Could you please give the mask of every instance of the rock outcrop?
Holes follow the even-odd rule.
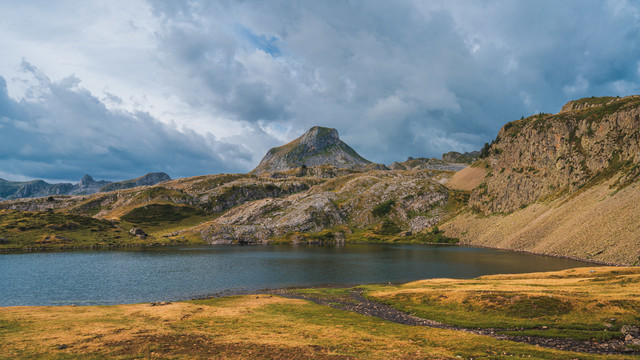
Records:
[[[158,172],[154,173],[149,173],[138,178],[134,179],[111,183],[104,186],[99,189],[100,192],[107,192],[112,191],[132,188],[140,186],[148,186],[157,184],[161,182],[171,180],[170,176],[163,172]]]
[[[487,172],[484,182],[473,190],[469,205],[475,209],[487,213],[508,213],[542,199],[576,192],[586,186],[616,176],[616,187],[623,187],[638,179],[640,172],[640,95],[621,98],[588,98],[570,102],[557,114],[540,114],[506,124],[500,131],[489,151],[489,155],[483,159]]]
[[[276,237],[294,233],[315,233],[323,230],[332,229],[330,236],[334,242],[344,238],[344,232],[350,232],[352,228],[372,227],[385,219],[398,227],[398,234],[401,230],[417,233],[435,224],[444,214],[443,208],[448,198],[448,190],[432,179],[428,171],[405,172],[397,171],[372,171],[335,178],[315,186],[308,191],[281,198],[267,198],[257,201],[249,202],[234,208],[212,221],[200,225],[197,230],[205,241],[216,244],[227,243],[265,243]],[[381,205],[385,205],[385,211],[376,211]]]
[[[330,165],[340,168],[352,169],[361,168],[372,163],[365,159],[339,138],[338,133],[336,129],[315,126],[300,137],[282,146],[270,149],[256,168],[249,173],[259,175],[277,171],[283,171],[300,167],[312,167],[322,165]]]
[[[458,171],[466,167],[468,165],[463,163],[458,163],[448,162],[441,160],[433,158],[417,158],[409,157],[406,161],[402,162],[394,162],[393,164],[389,165],[389,169],[394,170],[428,170],[451,171]]]
[[[460,163],[471,164],[477,160],[480,156],[480,151],[476,151],[461,153],[455,151],[451,151],[446,153],[442,155],[442,161],[453,163]]]

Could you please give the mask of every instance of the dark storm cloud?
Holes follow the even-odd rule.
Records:
[[[173,126],[162,124],[148,114],[141,112],[133,113],[108,110],[103,103],[79,85],[80,80],[72,76],[54,83],[29,63],[23,61],[23,69],[30,83],[27,97],[18,102],[8,97],[5,79],[0,76],[0,128],[3,140],[0,144],[0,169],[6,174],[17,174],[28,177],[61,180],[79,180],[86,172],[100,179],[117,180],[136,177],[151,171],[164,171],[175,177],[180,177],[217,172],[238,170],[241,166],[233,165],[250,159],[247,154],[240,146],[218,143],[214,138],[206,138],[189,130],[180,131]],[[234,161],[225,162],[224,156],[230,156]]]
[[[112,64],[90,56],[105,53],[86,44],[83,31],[64,33],[74,26],[57,26],[45,43],[83,44],[75,49],[97,68],[118,78],[122,86],[93,92],[103,95],[103,104],[77,84],[79,80],[71,77],[55,82],[40,79],[25,99],[12,100],[4,91],[0,96],[3,130],[10,127],[17,138],[32,139],[35,144],[24,144],[2,170],[24,161],[43,163],[28,146],[54,154],[62,161],[67,154],[83,164],[73,165],[76,170],[96,159],[118,171],[143,166],[154,167],[163,157],[182,174],[252,169],[269,147],[293,139],[313,125],[336,127],[343,139],[371,161],[390,163],[411,156],[439,156],[446,151],[474,151],[493,138],[504,123],[539,112],[557,112],[566,101],[587,96],[626,95],[640,92],[640,13],[637,2],[583,0],[410,1],[210,1],[129,0],[115,5],[102,33],[100,26],[91,30],[109,39],[111,22],[120,21],[118,8],[133,3],[116,31],[147,29],[147,37],[133,32],[138,42],[125,48]],[[179,109],[164,118],[133,111],[128,95],[117,92],[127,85],[135,89],[148,79],[154,80],[139,89],[142,97],[160,87],[162,94],[149,101],[149,112],[167,99],[176,99]],[[24,30],[26,41],[19,41],[21,32],[9,32],[5,39],[17,38],[14,48],[33,42],[49,23],[40,21],[36,31]],[[224,139],[169,126],[175,112],[185,124],[215,133],[226,133]],[[55,117],[55,135],[68,140],[61,144],[41,145],[52,139],[43,121]],[[116,134],[143,134],[167,146],[128,135],[124,146]],[[42,59],[31,59],[35,64],[46,63],[59,52],[50,50]],[[65,5],[51,5],[55,11],[37,10],[63,17]],[[149,51],[138,51],[127,60],[126,52],[148,45]],[[86,119],[103,119],[111,125],[104,128]],[[86,2],[84,13],[94,15],[92,2]],[[81,75],[83,84],[96,79]],[[11,172],[26,175],[23,166]],[[108,110],[112,107],[125,108],[130,111]],[[156,151],[162,156],[140,155]],[[77,24],[59,19],[58,24]],[[126,43],[127,35],[117,38]]]

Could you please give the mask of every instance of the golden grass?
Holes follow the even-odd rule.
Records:
[[[449,188],[456,190],[470,191],[479,185],[483,180],[486,174],[486,169],[483,167],[477,167],[467,166],[467,167],[455,173],[451,178],[445,185]]]
[[[623,358],[616,356],[599,356],[558,351],[456,331],[401,325],[304,301],[267,295],[248,295],[177,303],[161,306],[147,304],[77,307],[14,307],[0,308],[0,359],[74,359],[79,358],[130,359],[134,358],[157,359],[444,359],[470,358],[501,359],[520,357],[548,359],[572,359]],[[396,287],[372,287],[372,296],[384,299],[407,292],[419,297],[433,292],[444,293],[453,300],[462,291],[473,292],[493,289],[539,293],[550,291],[592,291],[598,295],[628,297],[639,292],[637,287],[610,286],[610,294],[603,291],[599,282],[592,282],[589,289],[584,280],[622,276],[640,277],[640,269],[596,269],[570,270],[558,273],[494,276],[470,280],[455,280],[441,279],[415,282]]]
[[[615,331],[625,324],[635,326],[640,325],[640,320],[637,316],[640,308],[640,268],[599,267],[595,268],[579,268],[555,272],[485,276],[472,280],[438,279],[418,281],[398,286],[369,286],[369,296],[392,305],[397,308],[423,317],[453,325],[474,328],[540,328],[544,326],[558,330],[583,330],[591,334],[595,331]]]
[[[479,216],[466,212],[439,226],[449,236],[459,238],[462,244],[526,251],[543,254],[554,254],[598,261],[630,265],[637,264],[640,254],[640,184],[636,183],[618,191],[610,189],[613,179],[592,187],[567,200],[557,199],[547,203],[536,203],[507,215]]]

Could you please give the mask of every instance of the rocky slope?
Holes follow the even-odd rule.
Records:
[[[320,165],[331,165],[338,168],[355,169],[359,169],[372,163],[362,157],[358,153],[345,143],[340,140],[336,129],[315,126],[300,137],[282,146],[270,149],[256,168],[250,172],[252,174],[259,175],[276,171],[282,171],[300,167],[312,167]]]
[[[107,192],[112,191],[132,188],[140,186],[154,185],[164,181],[172,180],[169,175],[163,172],[157,172],[155,173],[149,173],[138,178],[134,179],[117,182],[108,184],[104,186],[99,189],[100,192]]]
[[[451,162],[437,159],[433,158],[417,158],[409,157],[406,161],[402,162],[395,162],[389,165],[389,169],[396,170],[414,170],[425,169],[430,170],[453,171],[458,171],[468,166],[468,164],[457,162]]]
[[[258,201],[248,202],[229,211],[212,221],[202,224],[196,229],[204,240],[211,243],[266,243],[279,236],[289,235],[293,242],[306,238],[303,233],[314,233],[330,229],[325,235],[325,240],[341,242],[356,229],[370,228],[379,235],[397,235],[403,232],[408,235],[422,231],[438,222],[444,213],[443,208],[447,201],[448,195],[447,189],[433,179],[435,172],[421,171],[410,172],[400,171],[370,171],[336,178],[317,185],[307,191],[280,198],[266,198]]]
[[[570,102],[557,114],[541,114],[508,123],[502,128],[482,164],[487,167],[487,177],[471,194],[470,205],[480,211],[487,213],[507,213],[547,197],[573,193],[585,186],[613,177],[617,179],[615,186],[620,188],[636,181],[640,173],[640,95],[621,98],[589,98]]]
[[[640,264],[640,119],[640,95],[621,98],[587,98],[567,103],[558,114],[540,114],[506,124],[500,131],[497,138],[487,150],[487,156],[470,167],[455,174],[447,184],[451,188],[470,192],[468,210],[439,225],[448,235],[457,237],[465,244],[571,257],[627,265]]]
[[[442,161],[453,163],[458,163],[471,164],[477,160],[480,156],[480,151],[476,151],[461,153],[455,151],[451,151],[446,153],[442,155]]]

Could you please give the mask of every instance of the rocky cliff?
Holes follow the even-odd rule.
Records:
[[[508,123],[500,131],[480,166],[486,167],[487,174],[483,182],[472,191],[469,204],[472,208],[485,213],[508,213],[540,200],[574,193],[587,186],[615,177],[615,187],[621,188],[638,179],[640,171],[640,95],[621,98],[587,98],[567,103],[558,114],[540,114]]]
[[[322,165],[330,165],[340,168],[352,169],[357,168],[361,168],[372,163],[362,157],[354,150],[340,139],[336,129],[315,126],[300,137],[282,146],[270,149],[255,169],[251,171],[251,174],[259,175],[276,171],[282,171],[300,167],[312,167]]]

